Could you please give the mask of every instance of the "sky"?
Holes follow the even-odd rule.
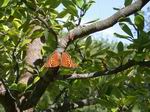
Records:
[[[114,6],[116,8],[122,8],[124,5],[124,0],[95,0],[96,4],[95,2],[87,12],[82,21],[82,23],[86,23],[86,22],[94,20],[99,18],[101,20],[105,19],[110,16],[114,14],[117,11],[113,10]],[[122,33],[120,34],[124,33],[120,28],[118,24],[117,24],[112,27],[105,30],[101,31],[97,33],[94,33],[93,36],[95,36],[97,38],[104,37],[104,39],[108,39],[110,41],[122,41],[126,43],[130,42],[124,39],[115,38],[113,35],[113,33],[117,32],[118,33]],[[146,10],[147,7],[150,6],[150,1],[149,3],[141,10]]]

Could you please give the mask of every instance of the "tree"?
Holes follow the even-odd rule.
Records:
[[[0,58],[1,62],[0,67],[1,76],[0,78],[1,82],[0,89],[0,101],[6,112],[20,112],[25,111],[29,112],[38,111],[58,111],[62,112],[73,111],[111,111],[116,112],[129,111],[133,110],[148,111],[150,110],[150,102],[149,89],[150,85],[149,81],[150,65],[150,32],[144,31],[144,17],[140,11],[150,0],[138,0],[132,3],[132,0],[125,0],[125,6],[121,9],[114,8],[118,11],[115,14],[104,20],[98,21],[93,21],[88,24],[81,25],[82,18],[93,3],[95,2],[91,0],[32,0],[18,0],[14,1],[10,0],[2,0],[0,3],[1,6],[0,11],[1,18],[0,31]],[[115,33],[116,37],[127,39],[132,42],[128,45],[126,45],[121,42],[117,43],[117,46],[106,43],[100,42],[91,38],[90,34],[106,29],[116,24],[117,22],[126,34],[126,35]],[[79,66],[75,69],[67,69],[60,67],[49,68],[47,69],[43,66],[45,62],[44,57],[48,57],[56,50],[62,52],[67,51]],[[61,3],[64,7],[64,11],[59,12],[56,10]],[[134,14],[134,21],[131,20],[129,16]],[[134,34],[130,27],[134,27]],[[54,57],[52,61],[56,61]]]

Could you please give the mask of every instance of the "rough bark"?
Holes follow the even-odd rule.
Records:
[[[43,42],[42,42],[41,38],[36,38],[36,39],[32,41],[33,42],[29,44],[28,47],[26,54],[25,61],[27,65],[23,74],[22,73],[20,80],[19,78],[19,82],[24,84],[28,84],[28,82],[30,79],[30,77],[31,79],[33,75],[32,73],[34,72],[33,69],[35,66],[36,61],[42,59],[41,50],[43,46]]]
[[[21,103],[18,107],[18,102],[13,98],[7,88],[6,88],[4,82],[0,87],[0,101],[3,105],[5,108],[6,112],[17,112],[21,111],[17,108],[20,108],[29,112],[31,112],[33,111],[33,107],[37,104],[41,96],[42,96],[49,84],[53,83],[56,79],[59,79],[59,77],[57,77],[57,72],[58,68],[56,69],[49,69],[48,72],[46,72],[44,76],[40,78],[40,79],[34,86],[33,92],[27,97],[20,102]],[[65,37],[60,39],[59,42],[58,47],[63,49],[63,50],[69,45],[70,41],[73,41],[78,38],[106,29],[114,25],[118,22],[121,17],[126,17],[138,11],[145,5],[150,1],[148,0],[137,0],[137,1],[130,5],[126,7],[119,10],[118,12],[106,19],[86,26],[85,25],[72,29]],[[36,61],[42,58],[41,53],[41,51],[43,44],[41,40],[41,38],[38,38],[34,40],[33,41],[28,47],[25,62],[30,66],[27,66],[19,81],[19,83],[21,83],[28,84],[29,80],[33,77],[33,68],[36,66],[34,65]],[[110,71],[110,75],[111,74],[115,71]],[[99,72],[96,76],[100,76]],[[125,67],[126,68],[121,70],[124,70],[128,68],[127,66],[127,68]],[[134,65],[136,64],[132,64],[132,66]],[[115,70],[119,70],[119,68]],[[142,65],[142,61],[141,64],[139,63],[141,65]],[[94,74],[92,77],[95,76]],[[40,87],[40,91],[39,89]]]

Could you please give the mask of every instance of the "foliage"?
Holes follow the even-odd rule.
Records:
[[[55,38],[55,34],[49,29],[53,29],[57,35],[63,36],[65,34],[76,26],[80,25],[83,17],[94,2],[93,0],[22,0],[0,0],[0,62],[0,70],[1,78],[5,79],[8,87],[11,91],[15,91],[21,94],[27,92],[30,87],[39,80],[39,77],[43,76],[45,72],[43,69],[42,65],[38,65],[33,69],[38,71],[33,83],[29,85],[25,85],[18,83],[18,77],[24,72],[24,68],[28,66],[25,62],[26,50],[28,49],[28,45],[36,38],[43,37],[45,38],[45,44],[41,52],[43,56],[47,56],[57,48],[57,42]],[[70,111],[81,112],[83,111],[88,112],[110,111],[114,112],[119,111],[139,111],[146,112],[150,111],[150,73],[150,69],[147,67],[135,66],[113,75],[102,76],[95,78],[68,80],[58,80],[48,87],[44,94],[35,108],[36,111],[41,111],[51,107],[55,104],[61,105],[61,103],[68,102],[76,102],[85,99],[91,98],[96,100],[96,103],[78,108]],[[77,73],[89,73],[97,71],[103,71],[110,70],[123,65],[127,63],[131,60],[141,61],[150,60],[150,32],[144,31],[144,17],[141,12],[137,12],[134,16],[134,20],[131,20],[130,17],[120,19],[119,23],[120,27],[126,34],[113,33],[116,37],[126,39],[131,42],[127,44],[120,42],[114,44],[102,41],[95,40],[89,35],[81,39],[76,40],[68,46],[67,50],[72,57],[79,66],[77,69],[71,70],[60,68],[59,72],[62,76],[76,72]],[[125,0],[124,6],[126,6],[132,3],[132,0]],[[44,21],[47,20],[49,25],[48,27]],[[63,8],[62,8],[61,12],[59,8],[61,4]],[[59,96],[60,92],[63,94]]]

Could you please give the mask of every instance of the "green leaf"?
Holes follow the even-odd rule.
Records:
[[[2,25],[2,28],[6,31],[10,30],[9,29],[9,27],[5,25]]]
[[[3,40],[5,42],[9,40],[10,38],[10,37],[6,35]]]
[[[91,35],[89,38],[88,36],[85,42],[85,49],[86,49],[91,45],[92,41]]]
[[[125,0],[124,5],[127,6],[131,4],[132,2],[132,0]]]
[[[125,17],[121,17],[119,20],[119,22],[126,22],[130,24],[130,25],[134,25],[133,24],[130,18],[129,17],[123,18]]]
[[[59,24],[57,24],[51,27],[55,30],[60,30],[64,27]]]
[[[52,17],[51,22],[53,18],[55,21],[55,19],[59,13],[57,10],[53,9],[51,9],[50,13],[51,11],[51,19]]]
[[[21,43],[21,47],[22,47],[31,42],[31,39],[26,39]]]
[[[117,58],[118,60],[118,54],[115,52],[111,51],[107,51],[107,53],[110,57],[111,55],[111,58]]]
[[[122,30],[132,37],[133,37],[132,33],[129,27],[124,23],[119,23],[120,26]]]
[[[20,83],[18,83],[17,86],[17,88],[19,92],[23,92],[26,88],[27,87],[26,84]]]
[[[40,78],[38,75],[36,78],[35,76],[33,83],[35,84]]]
[[[57,43],[55,39],[55,36],[47,30],[46,31],[45,29],[44,34],[46,41],[47,46],[48,44],[48,48],[45,47],[45,50],[48,51],[54,51],[52,50],[56,49]],[[50,47],[50,48],[49,49],[49,47]]]
[[[135,24],[139,30],[143,30],[144,26],[144,17],[140,14],[139,14],[135,16],[134,20]]]
[[[116,87],[113,87],[112,92],[111,90],[111,95],[118,97],[116,98],[121,97],[121,93],[120,88]]]
[[[72,4],[74,3],[68,0],[62,0],[62,3],[69,13],[73,15],[74,16],[78,17],[77,9],[76,8],[74,4]]]
[[[65,17],[68,13],[69,12],[65,9],[57,15],[57,18],[61,18]]]
[[[84,1],[82,0],[72,0],[76,3],[77,7],[78,5],[81,9],[84,3]]]
[[[12,90],[17,90],[17,84],[16,83],[12,83],[9,88]]]
[[[113,7],[114,10],[119,11],[120,9],[121,8]]]
[[[21,29],[22,27],[24,32],[25,32],[29,29],[29,25],[30,19],[28,17],[27,20],[21,25],[22,26],[18,28]]]
[[[1,5],[2,3],[1,7],[6,7],[10,0],[1,0],[4,1],[0,3]]]
[[[141,53],[136,53],[134,57],[134,60],[137,61],[143,61],[145,57],[145,54]]]
[[[127,39],[131,37],[124,35],[123,35],[116,33],[114,33],[115,36],[121,38]]]
[[[137,98],[136,96],[127,96],[125,99],[124,103],[127,105],[133,104],[133,102],[135,102]]]
[[[16,18],[13,20],[13,25],[17,28],[19,28],[20,27],[22,23],[21,20],[20,20]]]
[[[15,90],[21,92],[25,90],[26,86],[26,84],[18,83],[19,84],[13,83],[12,83],[10,87],[11,90]]]
[[[83,9],[86,11],[90,8],[93,3],[95,3],[95,1],[91,0],[89,2],[83,5]]]
[[[141,112],[140,108],[138,104],[134,105],[134,106],[132,110],[132,112]]]
[[[122,42],[119,42],[117,46],[117,48],[118,52],[122,52],[124,50],[124,46]]]
[[[61,2],[61,0],[46,0],[45,5],[50,5],[50,8],[54,8],[53,9],[59,6]]]

